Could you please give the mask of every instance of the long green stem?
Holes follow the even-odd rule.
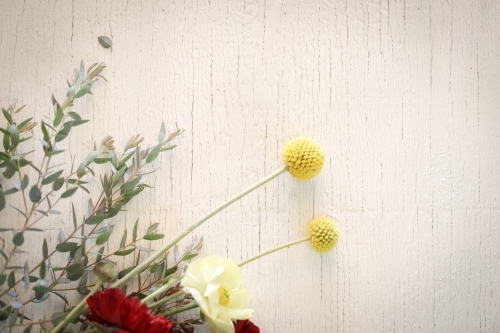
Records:
[[[184,274],[181,275],[175,278],[172,278],[165,284],[152,293],[141,300],[141,303],[146,303],[152,299],[166,291],[170,288],[175,284],[176,284],[183,278]]]
[[[284,166],[246,189],[214,209],[206,215],[201,218],[188,228],[158,250],[134,269],[111,286],[113,288],[117,288],[125,284],[129,280],[147,267],[163,254],[176,244],[182,239],[203,223],[216,214],[233,203],[240,199],[254,190],[287,171],[289,167]]]
[[[168,317],[178,313],[182,312],[198,307],[198,304],[196,303],[192,303],[185,306],[174,309],[173,310],[162,313],[161,316]]]
[[[179,291],[171,295],[160,300],[149,305],[148,306],[149,309],[156,307],[156,306],[164,304],[176,298],[185,294],[186,293],[182,290]]]
[[[78,315],[87,307],[87,303],[86,302],[87,298],[91,296],[102,286],[103,282],[104,281],[99,279],[95,286],[94,287],[86,297],[67,315],[66,316],[63,321],[60,322],[57,326],[52,329],[51,333],[56,333],[68,324],[73,318],[74,317]]]
[[[311,236],[308,236],[301,239],[296,240],[288,243],[283,244],[272,249],[259,254],[244,261],[237,265],[240,266],[240,267],[260,258],[267,255],[277,251],[281,249],[289,247],[293,245],[308,241],[310,240]]]

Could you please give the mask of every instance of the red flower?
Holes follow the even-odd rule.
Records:
[[[250,321],[248,320],[239,320],[234,324],[235,328],[235,333],[260,333],[260,329]]]
[[[169,333],[173,325],[169,320],[164,317],[156,317],[150,314],[146,305],[140,303],[140,299],[135,297],[126,296],[120,289],[109,288],[102,292],[98,292],[86,300],[91,312],[87,315],[87,319],[100,325],[118,329],[117,333]]]

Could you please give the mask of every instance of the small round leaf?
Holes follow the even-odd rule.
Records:
[[[110,48],[112,45],[112,41],[109,37],[105,36],[99,36],[98,39],[99,42],[102,47],[106,48]]]

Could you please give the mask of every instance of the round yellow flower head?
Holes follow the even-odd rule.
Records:
[[[289,141],[286,145],[283,152],[283,159],[288,168],[288,170],[293,177],[300,180],[308,180],[314,178],[322,169],[324,162],[324,152],[320,145],[314,140],[307,138],[296,138]]]
[[[308,227],[308,233],[311,237],[310,242],[314,250],[321,253],[325,253],[330,251],[337,245],[339,237],[339,231],[336,225],[329,219],[320,217],[315,219],[311,221]]]

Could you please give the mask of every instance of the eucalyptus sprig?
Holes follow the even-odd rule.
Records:
[[[101,79],[106,79],[100,74],[107,66],[103,63],[95,63],[86,70],[83,61],[68,83],[66,96],[61,104],[52,94],[53,120],[40,120],[40,125],[31,118],[18,121],[18,117],[25,106],[17,107],[15,99],[7,108],[2,108],[2,113],[7,122],[6,126],[0,129],[3,135],[3,149],[0,154],[0,215],[10,207],[20,214],[12,228],[0,228],[1,233],[13,232],[12,241],[6,253],[0,249],[0,332],[25,327],[24,332],[29,332],[35,324],[45,331],[48,320],[34,320],[24,315],[26,304],[42,303],[53,294],[63,301],[60,309],[51,314],[50,323],[59,326],[70,311],[77,312],[68,300],[69,293],[74,292],[85,295],[99,287],[91,269],[102,260],[123,261],[123,257],[136,254],[135,265],[119,271],[118,278],[125,276],[140,262],[141,254],[154,251],[142,243],[164,239],[164,235],[157,231],[158,223],[152,224],[143,235],[139,235],[137,218],[130,237],[125,229],[119,247],[106,252],[105,247],[117,224],[125,222],[117,218],[126,204],[148,187],[145,181],[149,166],[156,160],[160,153],[176,148],[171,142],[184,132],[178,128],[167,136],[164,123],[161,124],[156,144],[143,148],[143,138],[138,134],[132,136],[125,144],[121,152],[116,151],[113,138],[108,135],[86,155],[74,170],[67,171],[53,161],[65,153],[62,143],[74,128],[87,123],[73,108],[75,101],[93,93],[91,89]],[[144,298],[147,292],[163,289],[155,294],[155,301],[166,298],[166,302],[159,304],[157,311],[164,311],[170,302],[184,301],[168,298],[179,290],[178,278],[183,261],[188,261],[197,255],[202,245],[202,239],[193,241],[180,256],[178,246],[174,248],[174,264],[169,266],[167,262],[168,253],[153,262],[136,275],[138,279],[138,289],[131,293]],[[58,239],[59,243],[51,250],[45,237],[39,246],[42,254],[40,261],[30,268],[27,260],[22,267],[15,265],[23,255],[37,246],[26,246],[25,237],[26,232],[43,232],[37,225],[47,217],[61,213],[55,209],[61,201],[68,200],[80,189],[88,195],[88,211],[80,217],[72,205],[73,230],[67,235],[60,229]],[[41,144],[42,159],[37,159],[33,151],[24,152],[24,143],[32,141],[36,136]],[[87,187],[90,178],[98,178],[101,187],[93,196]],[[54,259],[54,253],[67,253],[67,259],[62,261]],[[81,330],[87,330],[86,325],[81,318],[71,318],[73,323],[82,322]],[[21,204],[17,206],[8,205],[11,196],[17,196],[12,202]]]

